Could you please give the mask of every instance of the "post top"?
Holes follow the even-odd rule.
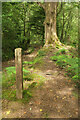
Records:
[[[18,51],[23,49],[21,48],[16,48],[15,51],[18,50]]]
[[[15,48],[18,49],[23,49],[21,48]]]

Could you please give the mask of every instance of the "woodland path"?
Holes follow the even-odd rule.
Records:
[[[34,65],[35,69],[36,70],[29,69],[33,74],[34,72],[37,73],[39,75],[44,76],[46,80],[43,85],[33,90],[33,96],[30,100],[30,102],[25,104],[15,101],[10,101],[4,100],[3,103],[3,118],[78,118],[78,98],[76,98],[73,94],[73,92],[77,91],[74,87],[74,85],[68,77],[64,75],[64,70],[57,67],[55,63],[54,62],[50,60],[50,56],[52,55],[53,51],[50,51],[43,59],[43,63],[42,65],[38,63],[39,64]],[[27,55],[26,53],[23,57],[23,60],[31,61],[37,54],[37,49],[32,53]],[[3,68],[9,65],[10,66],[14,66],[14,59],[13,61],[5,65],[5,63],[3,64]],[[10,114],[8,114],[7,116],[6,111],[10,110],[11,111]]]

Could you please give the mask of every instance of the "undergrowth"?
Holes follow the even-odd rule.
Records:
[[[56,63],[60,68],[64,68],[66,72],[66,76],[67,74],[71,79],[72,77],[72,79],[76,84],[76,86],[80,87],[79,85],[78,74],[78,57],[73,55],[73,53],[69,52],[70,51],[63,49],[59,49],[61,50],[57,50],[59,51],[55,53],[54,56],[53,55],[50,59],[56,62]]]
[[[5,72],[3,72],[2,79],[2,89],[3,87],[2,92],[2,98],[5,99],[12,100],[16,100],[16,72],[15,67],[7,67],[5,70]],[[24,80],[24,76],[28,74],[29,74],[30,71],[27,71],[27,70],[23,68],[23,78]]]
[[[46,49],[42,50],[44,49],[40,49],[37,53],[37,55],[34,59],[33,61],[24,61],[23,64],[29,64],[33,65],[37,63],[42,64],[43,62],[42,58],[46,55],[47,51]]]
[[[3,73],[2,78],[2,89],[3,87],[2,92],[2,98],[5,99],[12,101],[17,101],[15,100],[19,101],[24,102],[22,103],[29,102],[30,98],[31,99],[33,95],[32,91],[34,91],[32,90],[42,85],[44,81],[45,80],[43,76],[38,75],[35,73],[29,72],[31,71],[26,70],[26,68],[23,68],[23,99],[21,100],[17,100],[16,97],[16,72],[15,67],[7,67]]]
[[[34,47],[29,47],[27,51],[28,54],[30,54],[34,51]]]

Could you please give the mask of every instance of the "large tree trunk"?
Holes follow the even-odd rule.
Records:
[[[46,2],[45,4],[45,8],[44,8],[46,16],[45,23],[44,21],[45,29],[45,46],[50,45],[48,44],[52,45],[51,44],[54,46],[57,44],[61,45],[60,41],[58,39],[56,31],[56,14],[57,2]]]

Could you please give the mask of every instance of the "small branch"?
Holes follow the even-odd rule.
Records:
[[[39,2],[36,3],[40,6],[44,9],[45,9],[45,4],[43,4]]]
[[[57,17],[59,13],[60,14],[61,11],[63,6],[63,3],[61,1],[61,5],[58,12],[57,13]],[[58,4],[59,6],[59,3]],[[58,7],[58,6],[57,5],[57,7]]]

